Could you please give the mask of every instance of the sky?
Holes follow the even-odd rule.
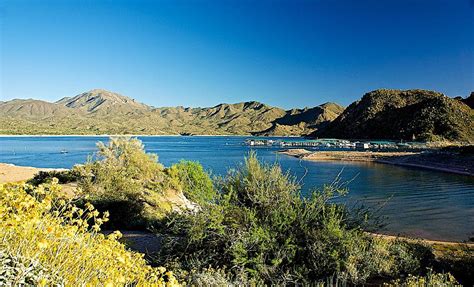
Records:
[[[380,88],[408,89],[417,88],[435,90],[450,96],[467,96],[474,88],[474,2],[470,0],[384,0],[370,0],[352,1],[336,0],[250,1],[246,0],[132,1],[97,1],[0,0],[0,101],[16,98],[31,98],[54,101],[66,96],[72,96],[96,88],[101,88],[116,92],[153,106],[183,106],[200,107],[253,100],[285,108],[313,106],[329,101],[347,105],[361,97],[364,93]]]

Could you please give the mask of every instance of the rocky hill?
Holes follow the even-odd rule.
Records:
[[[199,108],[169,107],[155,108],[151,107],[119,94],[100,89],[96,89],[71,97],[66,97],[54,103],[35,100],[14,100],[0,103],[0,133],[5,134],[158,134],[236,134],[297,135],[308,134],[326,125],[328,121],[336,118],[344,110],[340,105],[330,103],[313,108],[297,109],[286,111],[280,108],[270,106],[257,102],[245,102],[233,104],[220,104],[213,107]]]
[[[332,121],[338,117],[344,110],[342,106],[332,103],[327,103],[313,108],[297,109],[293,109],[285,113],[285,115],[275,120],[270,128],[254,134],[257,135],[263,135],[267,136],[276,135],[301,134],[309,134],[319,129],[323,129]]]
[[[72,108],[83,110],[89,112],[101,112],[105,113],[112,112],[125,113],[139,111],[146,111],[152,108],[142,103],[137,102],[133,99],[108,91],[101,89],[95,89],[88,92],[83,93],[71,98],[69,97],[64,98],[56,102],[57,104]]]
[[[370,92],[364,95],[362,99],[353,103],[340,115],[324,129],[314,132],[311,136],[320,137],[328,137],[362,139],[427,140],[431,141],[442,140],[449,140],[474,142],[474,113],[466,104],[437,92],[422,90],[391,90],[383,89]]]

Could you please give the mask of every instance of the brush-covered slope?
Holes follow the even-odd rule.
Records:
[[[171,107],[154,108],[137,102],[130,98],[108,91],[97,89],[71,97],[67,97],[53,103],[31,100],[17,100],[0,103],[0,133],[7,134],[155,134],[159,135],[188,133],[193,134],[223,134],[246,135],[264,131],[270,135],[299,135],[306,134],[315,130],[328,119],[335,118],[334,114],[342,112],[342,108],[334,104],[328,104],[308,109],[286,111],[280,108],[270,106],[257,102],[244,102],[233,104],[220,104],[213,107],[199,108]],[[32,104],[24,105],[29,101],[42,103],[40,108]]]
[[[214,107],[200,108],[185,108],[181,107],[169,108],[158,108],[153,111],[152,117],[158,122],[164,121],[171,124],[176,133],[209,134],[219,133],[224,134],[249,134],[253,131],[258,131],[269,128],[274,120],[285,115],[285,111],[279,108],[273,107],[257,102],[242,102],[234,104],[220,104]]]
[[[367,93],[358,101],[353,103],[336,119],[323,130],[315,132],[312,136],[363,139],[392,139],[397,140],[401,139],[410,140],[414,139],[431,141],[440,140],[465,141],[474,142],[474,130],[473,111],[466,105],[456,100],[437,92],[422,90],[392,90],[382,89]]]
[[[256,135],[277,136],[286,135],[304,135],[309,134],[317,130],[324,129],[328,124],[339,116],[344,110],[343,106],[333,103],[327,103],[313,108],[296,109],[288,110],[284,116],[275,120],[270,128],[254,134]]]

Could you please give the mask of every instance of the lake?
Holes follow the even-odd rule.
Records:
[[[188,137],[170,136],[148,137],[139,137],[143,142],[147,151],[158,154],[160,162],[168,166],[182,159],[198,161],[214,175],[224,175],[228,169],[242,163],[244,156],[253,148],[262,160],[269,163],[278,162],[284,169],[297,177],[301,182],[304,195],[312,189],[331,182],[340,174],[342,181],[348,182],[349,194],[342,199],[349,205],[362,203],[375,209],[379,209],[387,224],[382,233],[417,236],[437,240],[466,240],[474,234],[474,178],[470,177],[426,170],[371,163],[321,162],[302,161],[292,157],[276,154],[280,147],[252,147],[243,145],[244,140],[250,137],[227,136],[223,137],[199,136]],[[108,137],[78,137],[70,136],[50,137],[0,137],[0,162],[26,166],[58,168],[69,168],[78,163],[83,163],[95,150],[96,141],[107,141]],[[63,154],[60,150],[68,150]]]

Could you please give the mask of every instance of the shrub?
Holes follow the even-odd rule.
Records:
[[[201,205],[213,201],[216,196],[216,191],[209,175],[198,162],[188,161],[183,160],[178,163],[173,165],[166,170],[171,179],[178,188],[182,190],[184,194],[188,199]]]
[[[158,158],[155,154],[145,154],[143,144],[137,139],[122,137],[117,138],[111,138],[107,145],[101,142],[98,143],[98,150],[95,161],[90,160],[85,165],[76,167],[76,171],[80,173],[82,179],[79,186],[85,191],[97,197],[106,198],[138,200],[145,200],[147,189],[153,189],[160,186],[164,180],[163,166],[157,162]]]
[[[2,274],[6,274],[3,280],[6,285],[15,285],[18,273],[25,272],[25,280],[32,280],[38,285],[50,285],[58,283],[55,279],[59,278],[68,286],[114,286],[127,285],[150,286],[160,286],[177,284],[172,274],[163,268],[153,268],[147,265],[142,254],[134,253],[126,250],[124,246],[116,240],[119,234],[115,233],[108,236],[99,233],[101,223],[108,220],[107,214],[101,216],[92,205],[87,204],[86,209],[80,209],[71,203],[54,197],[61,190],[54,180],[51,185],[44,185],[34,188],[24,184],[0,184],[0,252],[4,263],[0,269]]]
[[[405,240],[398,240],[390,245],[390,251],[392,255],[394,263],[393,266],[393,272],[396,274],[406,275],[411,274],[419,274],[424,272],[427,266],[433,266],[435,259],[432,248],[426,245],[421,242],[409,242]]]
[[[56,171],[57,170],[49,171],[41,171],[28,181],[29,184],[36,185],[36,186],[45,183],[51,183],[52,179],[56,178],[60,184],[64,184],[78,181],[80,178],[80,174],[77,170],[73,169],[72,170]]]
[[[407,277],[407,278],[403,280],[399,279],[395,280],[390,283],[383,285],[386,286],[415,287],[456,287],[461,286],[451,274],[447,273],[434,273],[430,271],[426,276],[415,276],[411,275]]]
[[[163,190],[169,185],[163,166],[157,161],[158,157],[153,154],[145,153],[143,145],[138,139],[121,137],[117,138],[111,138],[108,144],[99,142],[97,156],[81,166],[75,166],[74,171],[80,174],[78,185],[83,193],[90,196],[88,200],[98,207],[102,211],[110,211],[112,219],[108,228],[144,228],[148,223],[161,218],[167,212],[171,211],[171,205],[163,198]]]
[[[178,263],[180,268],[187,270],[201,270],[210,266],[217,269],[226,268],[236,277],[244,275],[258,284],[305,284],[319,282],[330,277],[344,282],[362,283],[372,276],[394,276],[405,270],[415,270],[421,259],[409,253],[396,257],[397,242],[390,242],[369,236],[360,227],[366,225],[360,217],[354,218],[342,205],[331,203],[331,197],[342,194],[347,191],[332,184],[315,191],[307,199],[301,196],[299,186],[293,177],[284,173],[278,165],[263,165],[257,159],[253,152],[245,161],[244,165],[230,174],[217,184],[220,192],[211,204],[204,205],[198,213],[169,214],[164,220],[159,232],[164,233],[163,247],[156,263],[165,265]],[[411,263],[405,269],[406,262]]]

